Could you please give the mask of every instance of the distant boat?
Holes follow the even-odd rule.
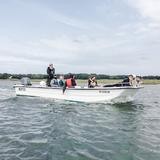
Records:
[[[63,94],[63,88],[59,87],[55,87],[37,86],[17,85],[14,85],[15,91],[17,96],[29,96],[40,97],[56,99],[63,100],[75,101],[82,102],[96,103],[113,102],[124,102],[131,101],[135,98],[134,97],[138,90],[142,88],[143,87],[137,86],[132,86],[112,87],[99,87],[91,88],[79,87],[81,86],[74,88],[67,88]]]

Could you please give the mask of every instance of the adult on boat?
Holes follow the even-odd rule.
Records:
[[[75,79],[75,75],[70,74],[68,79],[66,79],[66,80],[63,87],[63,94],[65,92],[66,88],[74,88],[77,84]]]
[[[20,80],[22,85],[28,86],[26,85],[32,85],[30,78],[26,77],[22,77],[24,78],[20,78],[22,79]]]
[[[47,68],[47,83],[46,81],[47,85],[48,86],[52,86],[50,85],[52,78],[53,80],[53,78],[55,74],[55,67],[54,69],[53,64],[49,64],[49,66]]]
[[[59,77],[58,85],[59,87],[63,87],[65,83],[64,81],[64,77],[65,76],[61,75]]]
[[[114,84],[105,85],[102,87],[118,87],[127,86],[131,86],[135,84],[133,83],[135,78],[136,78],[136,75],[127,75],[129,76],[122,81],[122,82]]]
[[[66,80],[65,85],[66,83],[66,87],[71,88],[71,87],[75,87],[77,85],[76,80],[76,79],[75,75],[70,74],[69,78],[67,79]]]
[[[141,85],[143,82],[143,81],[142,77],[138,76],[136,76],[136,80],[137,86]]]
[[[88,83],[88,88],[93,88],[97,86],[98,86],[96,79],[96,77],[94,76],[90,77],[89,76]]]
[[[133,81],[136,77],[136,75],[132,74],[134,75],[128,75],[128,77],[122,81],[122,85],[125,86],[129,86],[133,85]]]
[[[53,79],[52,79],[50,83],[51,87],[58,87],[59,84],[56,74]]]

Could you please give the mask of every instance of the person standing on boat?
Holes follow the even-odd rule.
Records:
[[[47,83],[46,81],[47,85],[47,86],[51,86],[50,83],[53,78],[55,74],[55,67],[54,69],[53,64],[49,64],[48,68],[47,69],[47,76],[48,74],[47,79]]]

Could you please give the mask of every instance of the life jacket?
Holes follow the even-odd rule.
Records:
[[[72,87],[72,82],[71,78],[69,79],[67,79],[66,82],[67,87],[70,88]]]

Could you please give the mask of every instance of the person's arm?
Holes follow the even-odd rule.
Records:
[[[53,68],[53,75],[55,75],[55,68]]]
[[[47,74],[50,75],[51,71],[49,67],[47,69]]]

